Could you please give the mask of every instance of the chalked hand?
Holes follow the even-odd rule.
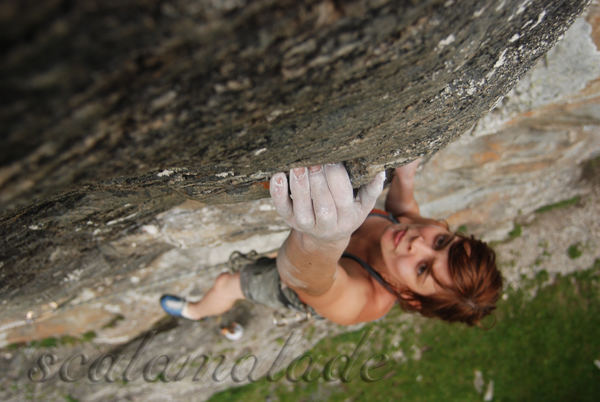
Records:
[[[361,187],[355,198],[347,171],[342,164],[329,164],[312,166],[308,168],[300,168],[292,169],[289,174],[289,181],[284,173],[277,173],[271,178],[270,193],[277,211],[282,218],[294,229],[321,241],[335,241],[349,238],[352,233],[362,224],[373,207],[383,188],[383,183],[385,179],[385,172],[381,172],[369,183]]]

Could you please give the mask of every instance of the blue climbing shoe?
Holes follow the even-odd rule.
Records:
[[[161,296],[160,300],[160,304],[164,311],[170,315],[178,317],[183,317],[182,312],[184,307],[187,303],[185,299],[177,296],[165,294],[165,295]]]

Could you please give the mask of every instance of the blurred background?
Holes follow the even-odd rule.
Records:
[[[106,172],[136,170],[147,197],[142,204],[119,176],[80,195],[80,188],[92,188],[89,170],[65,180],[83,187],[65,187],[65,193],[41,198],[35,185],[53,172],[38,172],[31,167],[53,158],[57,146],[15,142],[19,131],[66,121],[52,110],[28,111],[28,119],[13,123],[36,96],[19,102],[14,92],[6,94],[2,112],[7,124],[0,179],[4,198],[0,334],[0,396],[1,400],[342,400],[596,400],[600,392],[600,34],[600,4],[594,0],[554,45],[504,97],[493,97],[488,112],[456,137],[423,141],[429,154],[417,177],[416,196],[424,215],[448,220],[453,230],[477,235],[494,244],[506,286],[495,317],[484,324],[490,329],[471,329],[406,314],[398,308],[382,320],[365,326],[343,327],[241,302],[227,315],[188,323],[165,317],[157,302],[165,291],[198,298],[224,268],[232,251],[267,253],[276,250],[287,235],[287,227],[276,214],[261,183],[269,177],[267,170],[245,176],[223,164],[215,176],[171,166],[177,155],[132,156],[127,162],[106,161]],[[42,95],[58,81],[69,94],[70,85],[85,84],[89,72],[57,69],[35,77],[29,84]],[[341,381],[337,370],[330,380],[320,375],[329,359],[341,354],[356,356],[356,364],[349,370],[351,381]],[[175,93],[151,96],[155,120],[146,122],[150,131],[172,123],[160,109],[174,101]],[[234,319],[243,323],[247,331],[241,340],[233,343],[219,335],[218,327]],[[192,177],[241,191],[212,194],[210,185],[200,184],[188,193],[177,185]],[[371,382],[361,375],[361,365],[375,354],[385,355],[385,364],[371,370]],[[203,9],[233,16],[237,7],[252,5],[226,1]],[[341,18],[334,3],[324,2],[321,11],[323,25]],[[108,214],[77,203],[115,197]],[[64,222],[74,222],[68,229],[73,242],[54,243],[50,240]],[[88,117],[104,113],[104,103],[69,112]],[[251,154],[258,158],[273,144],[252,139]],[[419,151],[385,155],[390,164],[403,163]],[[214,93],[224,93],[246,85],[243,80],[226,83]],[[9,39],[24,35],[16,25],[5,29],[5,49]],[[9,243],[19,240],[22,261],[16,265]],[[66,377],[59,372],[62,364],[78,354],[85,356],[72,359]],[[264,111],[273,121],[291,111]],[[3,19],[16,18],[9,5],[2,6]],[[77,147],[62,163],[87,152]],[[42,16],[57,5],[48,2],[39,8]],[[29,205],[20,201],[19,194],[38,200]],[[156,10],[177,13],[166,2]],[[135,164],[152,159],[156,164],[145,168]],[[304,354],[315,360],[311,369],[308,358],[291,363]],[[481,14],[500,6],[500,2],[482,8]],[[96,143],[89,136],[83,145],[93,149]],[[236,159],[240,155],[224,153],[219,159]],[[92,155],[88,166],[104,165]],[[270,369],[276,378],[271,382],[263,376]],[[110,135],[96,138],[101,143],[111,143]],[[237,379],[230,371],[239,358]],[[69,126],[59,126],[69,142]],[[243,130],[227,135],[245,139]],[[250,370],[258,381],[247,385]],[[151,60],[143,59],[149,72],[154,68]],[[388,166],[386,161],[372,162],[374,167]],[[485,98],[485,85],[475,90]],[[24,74],[4,68],[3,74]],[[165,184],[156,190],[152,180]],[[274,316],[287,324],[275,325]],[[124,100],[114,99],[117,110]],[[202,191],[214,198],[197,197]],[[67,29],[58,23],[51,30]],[[78,50],[89,45],[73,43]]]

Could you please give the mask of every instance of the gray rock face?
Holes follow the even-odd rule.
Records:
[[[463,225],[471,232],[491,240],[503,239],[517,221],[523,223],[533,211],[545,205],[589,192],[589,185],[581,180],[582,168],[588,160],[597,158],[600,153],[600,106],[599,102],[600,52],[598,6],[596,2],[588,12],[586,18],[579,18],[555,47],[545,55],[491,111],[479,121],[474,128],[434,156],[418,181],[417,191],[423,214],[445,218],[454,228]]]
[[[122,206],[124,191],[141,199],[161,196],[145,191],[162,191],[209,202],[250,198],[265,193],[257,184],[276,171],[298,165],[330,161],[355,161],[355,182],[365,181],[365,166],[396,164],[419,154],[435,152],[474,124],[551,45],[582,10],[587,1],[427,1],[415,3],[379,1],[331,2],[233,2],[226,8],[209,1],[164,3],[133,1],[115,3],[73,2],[65,9],[51,1],[36,11],[21,10],[15,0],[4,7],[5,19],[17,14],[25,23],[22,28],[6,28],[2,35],[9,51],[2,69],[7,96],[3,98],[4,135],[1,157],[2,208],[11,211],[60,196],[53,203],[108,210],[115,207],[80,199],[92,192],[100,199],[119,198]],[[66,190],[77,191],[66,197]]]
[[[17,15],[25,22],[21,28],[6,28],[2,35],[9,52],[2,69],[5,90],[3,120],[7,135],[3,137],[1,182],[2,230],[11,234],[4,245],[5,265],[19,264],[24,246],[31,255],[38,255],[46,240],[22,227],[56,228],[52,238],[63,240],[64,232],[88,221],[114,224],[104,234],[111,238],[186,198],[214,201],[250,198],[265,192],[258,183],[276,171],[300,164],[339,161],[356,161],[355,181],[360,184],[370,172],[365,166],[391,166],[418,154],[434,152],[474,123],[556,39],[582,9],[585,1],[489,2],[421,2],[417,5],[388,2],[352,2],[340,7],[328,2],[309,4],[255,2],[249,5],[236,2],[222,9],[209,2],[144,3],[132,1],[113,6],[77,1],[64,10],[53,2],[22,15],[17,2],[6,4],[4,19]],[[94,231],[88,226],[67,242],[89,243]],[[23,282],[10,276],[3,279],[16,285]]]
[[[382,2],[354,3],[341,10],[326,3],[303,7],[290,3],[211,1],[191,3],[116,2],[91,6],[85,0],[61,9],[59,2],[48,1],[23,10],[13,1],[0,8],[0,42],[8,51],[2,65],[2,119],[7,135],[1,138],[0,197],[2,203],[0,265],[0,345],[57,336],[57,347],[0,349],[0,400],[76,398],[82,400],[131,399],[206,399],[216,391],[240,384],[228,376],[236,359],[249,353],[258,357],[257,377],[264,374],[276,360],[288,337],[295,335],[278,367],[284,367],[322,337],[350,329],[324,321],[301,321],[281,328],[273,324],[270,308],[242,303],[225,316],[200,323],[165,321],[157,300],[165,291],[198,298],[210,285],[233,250],[266,252],[278,248],[289,231],[266,198],[262,182],[274,171],[313,161],[345,160],[353,170],[356,185],[378,168],[398,164],[421,152],[433,152],[456,134],[427,129],[443,121],[456,128],[494,103],[492,111],[450,145],[431,156],[417,177],[417,196],[424,214],[447,219],[454,229],[461,226],[488,239],[501,239],[518,224],[523,235],[495,247],[506,284],[517,289],[523,279],[544,271],[551,277],[590,267],[598,257],[600,204],[599,182],[600,130],[600,7],[596,1],[553,48],[499,102],[495,101],[541,52],[548,48],[579,8],[574,2],[422,2],[417,6]],[[310,87],[311,94],[328,91],[316,99],[312,127],[324,138],[305,130],[289,135],[277,129],[282,121],[304,121],[296,110],[287,112],[278,102],[299,102],[303,95],[291,92],[271,99],[257,95],[256,120],[237,109],[256,88],[267,88],[268,82]],[[208,371],[197,381],[191,380],[199,365],[189,367],[182,381],[155,384],[142,379],[142,366],[162,354],[172,359],[168,374],[175,375],[187,356],[197,359],[204,353],[210,357]],[[75,359],[70,366],[75,383],[59,379],[35,384],[26,376],[43,352],[57,354],[52,373],[70,356],[81,353],[91,359],[79,368]],[[92,383],[86,379],[92,362],[104,352],[124,357],[114,370],[115,382]],[[339,39],[366,25],[372,28],[367,57],[359,50],[332,56]],[[220,323],[236,317],[247,329],[241,341],[233,345],[217,333]],[[230,126],[244,120],[248,128],[238,136],[202,124],[236,114]],[[131,372],[136,379],[126,383],[121,376],[150,329],[158,330]],[[194,140],[238,151],[222,159],[207,150],[192,157]],[[279,58],[280,67],[246,81],[235,71],[257,71],[260,63]],[[244,60],[251,48],[265,53],[256,63],[221,67],[221,60]],[[580,195],[575,205],[537,215],[538,207]],[[414,315],[398,315],[398,336],[419,324]],[[277,150],[259,139],[274,138],[294,144],[292,152]],[[294,63],[283,61],[284,40],[299,46]],[[255,35],[238,27],[246,14],[260,21]],[[400,29],[384,23],[390,6],[398,21],[414,21]],[[331,57],[322,66],[316,61],[331,37]],[[522,46],[538,50],[519,59],[510,57]],[[445,98],[420,98],[437,85]],[[583,254],[574,260],[566,251],[574,243]],[[367,68],[368,59],[381,50],[383,59]],[[376,107],[387,103],[391,114],[380,114]],[[179,155],[170,149],[183,150],[179,140],[192,144]],[[277,27],[284,39],[268,39]],[[65,333],[84,339],[73,345]],[[345,104],[364,111],[352,116]],[[426,103],[432,99],[439,109],[434,113]],[[18,14],[22,24],[5,23]],[[217,355],[227,358],[219,372]],[[80,335],[94,330],[93,342]],[[197,96],[207,84],[208,99]],[[400,147],[408,135],[416,143]],[[324,73],[332,79],[311,83]],[[233,80],[210,81],[221,74]],[[403,354],[392,356],[397,362],[408,359]],[[185,88],[176,83],[193,77]],[[403,109],[403,104],[409,98],[415,103]],[[186,111],[189,120],[175,118]],[[441,62],[441,71],[428,70]],[[395,124],[403,130],[388,132]],[[362,42],[361,35],[347,37]],[[401,58],[412,57],[413,66]],[[182,41],[186,46],[168,48]]]
[[[185,278],[224,261],[231,249],[249,247],[252,233],[262,236],[261,251],[275,248],[286,230],[265,201],[219,207],[214,204],[266,197],[265,181],[276,171],[314,163],[345,161],[357,187],[376,171],[398,165],[418,155],[433,153],[473,126],[558,39],[584,7],[587,1],[444,1],[396,2],[379,1],[329,2],[146,2],[132,0],[128,2],[44,2],[40,7],[23,9],[17,1],[5,2],[0,13],[0,40],[7,53],[1,68],[3,137],[0,149],[0,231],[0,302],[4,313],[0,325],[0,344],[103,328],[120,309],[106,306],[130,305],[129,315],[139,317],[139,326],[104,332],[104,340],[128,339],[160,317],[155,304],[159,288],[150,285],[176,274],[180,291],[190,284]],[[188,230],[206,229],[197,239],[184,236],[181,225],[196,213],[199,223]],[[168,210],[188,200],[178,223],[175,209]],[[235,227],[222,217],[239,218]],[[222,230],[206,231],[210,221]],[[22,24],[7,24],[17,17]]]

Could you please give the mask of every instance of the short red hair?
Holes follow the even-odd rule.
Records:
[[[452,279],[453,286],[444,286],[434,277],[436,281],[445,291],[429,296],[424,296],[410,291],[404,292],[399,298],[400,305],[406,310],[418,311],[423,315],[429,317],[435,317],[452,322],[459,321],[471,326],[478,325],[482,318],[491,313],[496,307],[495,305],[500,296],[502,288],[502,277],[496,265],[496,254],[486,243],[472,236],[468,237],[458,234],[459,238],[450,248],[448,254],[448,264],[449,274]]]

